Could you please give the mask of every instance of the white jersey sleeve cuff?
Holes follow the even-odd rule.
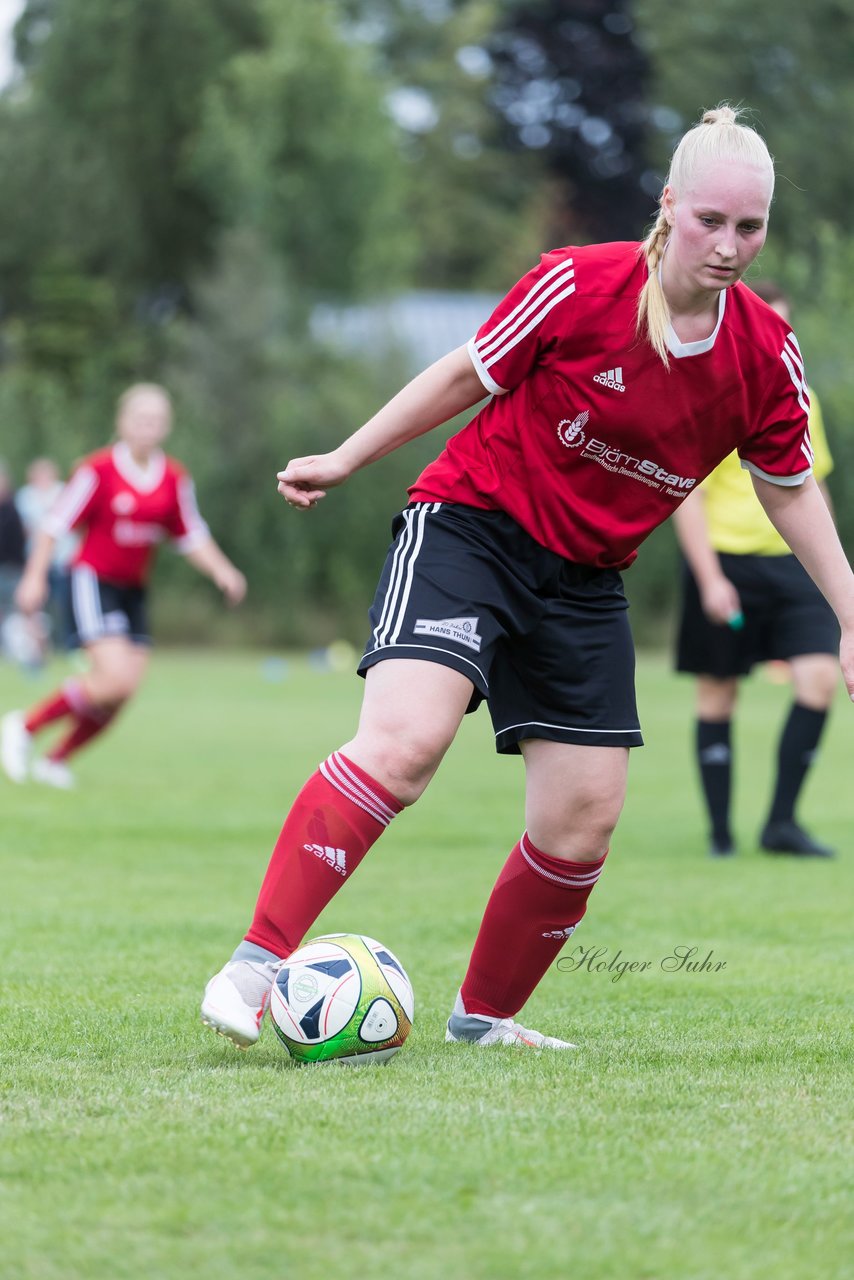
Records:
[[[745,459],[740,459],[741,467],[760,478],[770,483],[785,487],[801,486],[812,473],[812,466],[802,472],[789,476],[774,475],[763,471]]]
[[[495,395],[501,395],[506,394],[508,389],[501,386],[491,377],[480,358],[475,345],[475,338],[471,338],[467,345],[467,349],[475,370],[486,390]]]
[[[180,554],[185,555],[189,554],[208,542],[211,536],[208,525],[202,521],[201,526],[195,526],[191,531],[179,538],[173,540],[173,547]]]

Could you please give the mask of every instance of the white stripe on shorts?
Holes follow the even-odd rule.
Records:
[[[435,502],[419,504],[405,510],[403,514],[406,527],[394,554],[389,584],[380,619],[373,633],[372,650],[393,643],[399,638],[411,590],[415,563],[421,548],[427,515],[438,511],[442,504]]]
[[[548,722],[526,721],[516,724],[505,726],[495,732],[496,738],[502,734],[522,728],[538,728],[538,727],[582,733],[599,734],[622,734],[639,733],[640,729],[637,725],[624,728],[606,729],[584,727],[565,724],[552,724]]]
[[[81,565],[74,568],[71,573],[71,588],[73,612],[76,629],[81,640],[85,642],[102,636],[105,632],[105,624],[101,606],[98,578],[94,570],[89,565]]]

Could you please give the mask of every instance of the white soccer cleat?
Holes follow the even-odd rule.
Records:
[[[459,995],[448,1023],[445,1038],[446,1042],[467,1042],[486,1047],[498,1044],[540,1049],[566,1050],[579,1048],[576,1044],[543,1034],[522,1026],[509,1017],[501,1019],[480,1015],[472,1015],[467,1013]]]
[[[29,773],[32,748],[32,736],[26,729],[22,712],[16,710],[6,714],[0,722],[0,765],[11,781],[19,784],[25,781]]]
[[[227,963],[207,984],[201,1007],[202,1022],[243,1050],[259,1040],[262,1021],[268,1006],[272,986],[280,962],[259,962],[247,960],[238,960]]]
[[[30,771],[30,775],[33,780],[57,789],[66,790],[73,790],[76,784],[74,776],[70,769],[64,762],[52,760],[48,757],[43,757],[33,762]]]

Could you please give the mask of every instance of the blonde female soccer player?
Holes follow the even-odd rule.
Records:
[[[371,633],[360,667],[366,687],[356,734],[317,768],[296,799],[275,846],[250,928],[229,962],[208,983],[202,1005],[203,1021],[241,1046],[256,1041],[278,962],[290,953],[396,815],[423,793],[467,711],[487,701],[499,752],[522,754],[526,773],[525,827],[491,893],[447,1030],[447,1039],[567,1049],[569,1042],[519,1025],[515,1018],[579,922],[600,874],[624,798],[629,749],[642,743],[634,696],[634,660],[621,577],[642,541],[733,448],[751,471],[764,508],[832,604],[843,628],[842,668],[854,692],[854,579],[813,478],[801,357],[790,328],[739,281],[764,244],[774,184],[773,162],[762,139],[727,107],[708,112],[677,146],[654,227],[645,242],[598,244],[553,250],[513,288],[469,344],[439,359],[332,453],[295,459],[279,474],[279,492],[298,511],[313,509],[354,471],[491,396],[412,485],[410,505],[400,514],[371,615]]]
[[[116,442],[89,456],[78,466],[41,529],[16,594],[17,606],[26,613],[42,608],[48,592],[48,577],[56,542],[74,528],[83,533],[70,573],[71,644],[84,648],[90,665],[85,675],[68,678],[56,692],[27,712],[9,711],[0,724],[0,763],[10,780],[19,783],[29,778],[66,790],[75,784],[67,760],[102,733],[140,685],[148,665],[150,638],[146,604],[148,579],[156,546],[168,538],[194,567],[213,580],[231,605],[245,596],[246,579],[217,546],[197,508],[192,481],[185,468],[161,449],[172,427],[172,407],[167,391],[155,384],[135,384],[119,398],[116,422]],[[67,725],[64,735],[43,757],[31,760],[34,736],[62,720]]]

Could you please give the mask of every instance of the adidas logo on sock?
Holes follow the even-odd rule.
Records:
[[[617,368],[604,371],[596,375],[593,380],[596,383],[621,392],[625,392],[626,388],[623,382],[623,375],[622,366]]]
[[[731,755],[730,747],[722,743],[710,745],[700,751],[700,762],[704,765],[726,765],[730,763]]]
[[[323,860],[335,871],[343,877],[346,873],[346,853],[344,849],[327,846],[322,846],[318,844],[304,844],[303,848]]]
[[[559,929],[543,932],[541,936],[548,939],[557,939],[567,940],[575,932],[576,925],[572,925],[563,929]]]

